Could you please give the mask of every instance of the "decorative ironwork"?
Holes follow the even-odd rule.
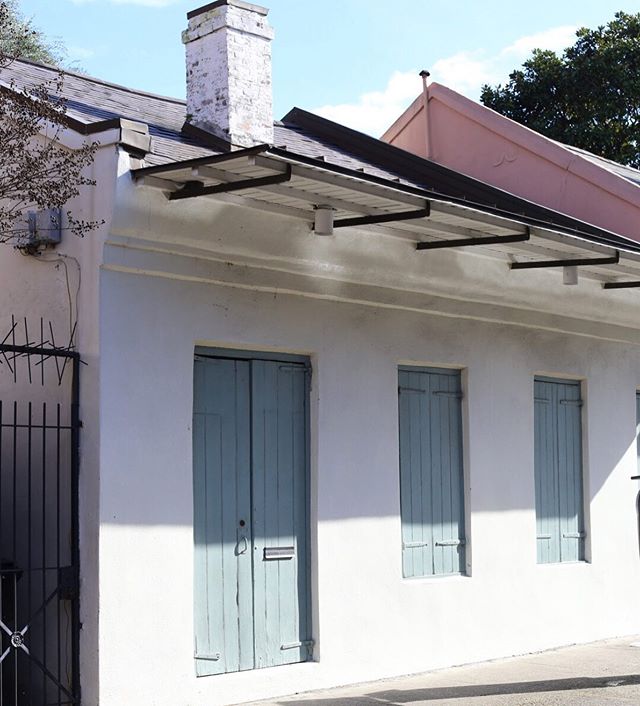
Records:
[[[79,354],[73,350],[74,331],[64,347],[56,342],[52,325],[41,320],[36,328],[12,316],[11,326],[0,340],[0,706],[57,706],[79,704],[79,551],[78,547],[79,387]]]
[[[39,325],[30,329],[27,318],[18,319],[12,314],[10,326],[3,337],[0,333],[0,366],[4,366],[13,377],[13,382],[18,382],[18,364],[20,360],[24,361],[29,384],[39,379],[41,385],[45,386],[47,362],[52,361],[51,367],[55,367],[55,374],[58,386],[62,384],[67,365],[75,356],[75,337],[77,322],[71,329],[68,342],[64,345],[57,344],[52,322],[40,318]]]

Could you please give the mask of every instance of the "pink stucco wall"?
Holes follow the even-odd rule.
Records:
[[[381,138],[398,147],[430,158],[439,163],[520,196],[604,228],[640,241],[640,187],[601,166],[459,94],[434,82],[429,88],[428,130],[430,154],[426,155],[427,133],[422,96],[418,97]]]

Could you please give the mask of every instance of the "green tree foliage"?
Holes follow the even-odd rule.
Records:
[[[522,68],[511,73],[507,84],[494,87],[484,85],[480,99],[484,105],[551,138],[635,167],[640,167],[640,14],[618,12],[609,24],[593,29],[581,28],[576,32],[577,41],[559,56],[548,50],[535,50]]]
[[[35,27],[30,19],[26,19],[20,11],[17,0],[4,0],[0,5],[1,22],[0,29],[0,56],[26,59],[53,66],[59,66],[65,58],[65,50],[60,42],[47,39],[43,33]]]

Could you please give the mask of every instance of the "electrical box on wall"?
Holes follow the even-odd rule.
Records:
[[[46,247],[55,246],[61,242],[61,235],[62,213],[60,208],[50,208],[28,213],[28,232],[18,245],[19,248],[22,248],[35,250]]]

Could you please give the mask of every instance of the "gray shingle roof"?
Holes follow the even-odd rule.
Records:
[[[67,101],[67,113],[69,117],[87,126],[114,119],[123,118],[147,124],[151,138],[151,152],[148,156],[148,164],[159,164],[211,155],[217,152],[181,133],[186,113],[186,103],[181,100],[130,89],[85,75],[64,71],[62,95]],[[12,81],[20,89],[42,83],[56,81],[58,74],[57,69],[17,59],[9,66],[0,71],[0,79],[5,85]]]
[[[151,138],[151,151],[145,160],[149,166],[204,157],[220,153],[216,149],[182,133],[186,115],[186,101],[135,90],[107,82],[82,74],[65,71],[62,94],[67,101],[67,114],[85,125],[95,125],[103,121],[123,118],[147,124]],[[298,127],[277,122],[274,126],[274,144],[296,153],[319,159],[356,170],[365,168],[368,173],[384,178],[399,179],[400,175],[371,164],[365,164],[361,158]],[[12,80],[18,88],[54,80],[59,72],[55,69],[26,61],[19,60],[0,72],[0,78],[5,84]],[[401,180],[405,183],[419,185],[414,182]]]
[[[123,117],[180,132],[184,120],[185,108],[184,101],[134,90],[81,74],[64,71],[63,95],[69,102],[69,114],[84,123],[92,123],[116,117]],[[19,88],[55,80],[59,70],[24,60],[17,60],[0,71],[0,78],[6,82],[12,79]]]
[[[521,198],[358,132],[298,109],[294,109],[274,125],[274,147],[299,159],[311,160],[317,164],[323,162],[330,168],[363,173],[371,178],[396,182],[425,191],[431,191],[434,195],[504,215],[525,217],[570,231],[590,234],[608,240],[613,234]],[[198,135],[183,131],[186,114],[185,101],[131,89],[73,72],[64,72],[62,95],[68,102],[68,115],[82,127],[95,129],[117,119],[125,119],[147,124],[151,138],[151,147],[144,159],[149,167],[214,156],[222,150],[221,141],[201,131]],[[57,69],[21,60],[17,60],[0,71],[0,83],[14,82],[18,88],[55,80],[59,73]],[[621,171],[620,175],[632,181],[637,180],[636,171],[605,160],[610,170],[612,164]]]

